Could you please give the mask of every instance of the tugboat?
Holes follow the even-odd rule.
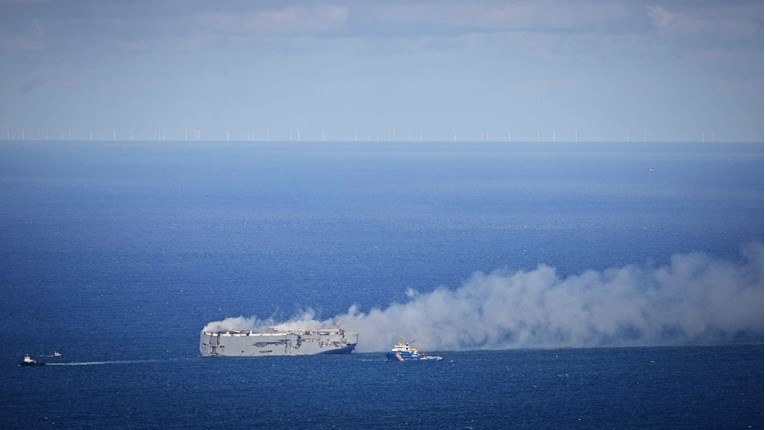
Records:
[[[439,361],[443,358],[439,356],[432,356],[424,353],[420,353],[414,348],[407,343],[400,341],[393,346],[390,352],[385,353],[388,361],[398,362],[411,361]]]
[[[38,366],[45,365],[45,363],[36,361],[36,360],[29,355],[25,355],[21,363],[20,362],[20,366]]]

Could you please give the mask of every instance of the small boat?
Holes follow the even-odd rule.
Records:
[[[54,352],[53,355],[53,357],[62,357],[62,354],[59,352]]]
[[[443,358],[439,356],[433,356],[423,353],[418,352],[415,348],[406,343],[399,341],[393,347],[390,351],[385,354],[388,361],[400,362],[409,361],[439,361]]]
[[[39,362],[37,361],[29,355],[25,355],[21,363],[19,364],[22,366],[40,366],[45,364],[46,363]]]

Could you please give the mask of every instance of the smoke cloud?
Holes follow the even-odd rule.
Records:
[[[702,344],[747,341],[763,342],[763,244],[744,246],[737,261],[718,260],[701,253],[673,255],[669,264],[660,267],[631,265],[599,271],[590,270],[575,276],[560,278],[553,267],[541,265],[532,271],[476,273],[456,290],[440,287],[426,294],[409,289],[406,303],[395,303],[383,309],[375,308],[365,313],[354,305],[344,314],[325,320],[317,320],[311,309],[285,322],[239,317],[208,323],[204,331],[229,329],[252,330],[265,327],[281,329],[339,326],[359,334],[358,352],[387,350],[396,339],[415,340],[418,347],[425,350],[453,350]]]

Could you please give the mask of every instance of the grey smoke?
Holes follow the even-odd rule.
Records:
[[[347,313],[325,320],[317,320],[311,309],[286,322],[240,317],[209,323],[204,330],[239,328],[246,330],[269,326],[284,328],[339,326],[359,333],[358,352],[387,350],[396,339],[415,340],[418,347],[424,350],[447,350],[702,344],[744,341],[763,342],[763,244],[744,246],[737,261],[714,259],[702,253],[679,254],[672,257],[670,263],[661,267],[632,265],[600,271],[590,270],[575,276],[560,278],[552,267],[541,265],[534,270],[511,272],[502,269],[489,273],[476,273],[456,290],[442,287],[425,294],[410,289],[407,302],[363,312],[353,305]]]

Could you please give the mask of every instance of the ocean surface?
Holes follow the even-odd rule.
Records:
[[[613,348],[613,338],[634,336],[635,327],[612,331],[600,348],[578,338],[583,347],[535,348],[533,335],[526,342],[531,348],[500,348],[514,334],[501,331],[498,339],[438,351],[445,361],[404,366],[385,362],[383,353],[372,351],[342,356],[254,359],[203,359],[198,353],[199,331],[208,322],[239,316],[284,322],[309,309],[318,321],[347,313],[351,305],[363,313],[462,288],[476,272],[535,273],[541,265],[552,268],[559,279],[608,278],[615,268],[636,267],[661,275],[689,255],[701,255],[708,266],[737,272],[752,249],[763,251],[763,143],[564,143],[110,142],[0,142],[0,428],[586,428],[761,428],[763,421],[762,291],[760,287],[754,325],[738,318],[753,309],[733,306],[737,299],[712,288],[712,299],[688,302],[676,313],[686,329],[709,308],[717,316],[693,336],[662,320],[674,333],[671,344]],[[17,364],[25,352],[59,365],[23,369]],[[409,339],[412,333],[360,332],[361,339]],[[629,309],[634,298],[616,294],[619,304]],[[447,345],[440,339],[419,339],[420,345]],[[44,358],[55,350],[64,354],[60,359]],[[750,271],[730,278],[751,280]]]

